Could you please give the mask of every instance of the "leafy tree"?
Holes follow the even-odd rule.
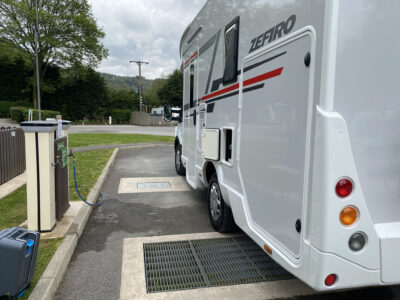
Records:
[[[139,106],[139,100],[137,95],[135,91],[134,90],[122,89],[109,89],[108,96],[108,108],[109,110],[114,109],[125,109],[138,110]]]
[[[157,93],[160,99],[164,104],[168,104],[172,106],[182,106],[183,80],[183,75],[182,71],[177,69],[173,73],[168,76],[165,84],[159,89]]]
[[[159,89],[160,89],[165,85],[167,80],[163,78],[156,78],[158,79],[154,79],[150,88],[150,89],[144,91],[144,97],[147,105],[154,106],[159,106],[163,104],[163,100],[161,100],[158,94]]]
[[[94,67],[109,54],[100,41],[106,34],[97,26],[96,21],[91,12],[91,8],[87,0],[38,0],[39,12],[39,43],[38,47],[39,75],[42,81],[50,65],[57,65],[61,67],[68,67],[81,64]],[[6,47],[13,50],[33,66],[35,61],[35,44],[34,40],[35,28],[35,0],[0,0],[0,46]],[[34,107],[37,107],[36,79],[36,69],[30,82],[33,90]]]
[[[43,105],[44,108],[48,109],[61,111],[64,119],[75,120],[80,120],[86,117],[101,120],[105,116],[110,108],[108,107],[107,90],[106,84],[103,77],[92,69],[87,67],[80,67],[61,71],[60,83],[57,89],[53,94],[49,94],[44,98]]]

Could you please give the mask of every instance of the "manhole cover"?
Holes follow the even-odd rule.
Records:
[[[138,189],[156,189],[165,188],[169,188],[171,187],[170,183],[166,182],[148,182],[144,183],[138,183],[137,185]]]
[[[150,243],[144,244],[144,254],[147,293],[177,290],[240,284],[290,279],[295,278],[274,261],[256,244],[248,237],[209,239],[158,243]]]

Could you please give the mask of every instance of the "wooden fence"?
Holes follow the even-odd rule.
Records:
[[[26,167],[25,162],[25,139],[23,131],[19,128],[1,127],[0,130],[0,184],[4,183],[24,172]]]

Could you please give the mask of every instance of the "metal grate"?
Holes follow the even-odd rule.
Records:
[[[152,243],[144,244],[144,256],[147,293],[206,287],[210,287],[280,280],[293,279],[294,277],[270,258],[263,250],[248,237],[236,237],[234,238],[224,238],[182,241],[176,242]]]

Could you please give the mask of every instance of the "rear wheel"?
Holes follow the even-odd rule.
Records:
[[[176,171],[178,175],[185,175],[185,168],[183,165],[181,155],[182,157],[182,145],[180,144],[175,147],[175,165]]]
[[[223,199],[220,189],[217,176],[216,174],[213,174],[210,179],[207,194],[207,198],[209,211],[209,215],[211,223],[214,229],[219,232],[224,233],[231,232],[236,229],[236,224],[235,224],[231,208],[227,206]]]

